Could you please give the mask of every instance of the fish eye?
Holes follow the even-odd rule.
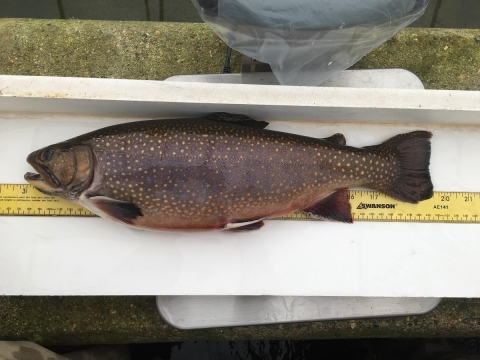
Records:
[[[53,154],[53,151],[49,149],[46,149],[41,155],[41,159],[44,161],[48,161],[52,158]]]

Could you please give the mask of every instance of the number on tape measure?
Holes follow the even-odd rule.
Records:
[[[47,195],[40,192],[28,184],[0,184],[0,215],[9,216],[95,216],[95,215],[79,205],[70,202],[61,198]]]
[[[421,202],[417,204],[411,204],[398,201],[376,191],[364,190],[350,190],[349,199],[352,209],[352,214],[354,221],[395,222],[428,222],[451,223],[480,223],[480,193],[462,192],[435,192],[432,198]],[[303,220],[311,220],[308,216],[303,213],[299,212],[294,214],[281,217],[278,219]]]
[[[398,201],[376,191],[366,190],[350,190],[349,199],[352,209],[352,214],[354,221],[395,222],[428,222],[451,223],[480,223],[480,193],[470,192],[435,192],[432,198],[416,204],[411,204]],[[0,184],[0,215],[9,216],[68,216],[91,217],[96,215],[82,207],[61,198],[43,194],[28,184]],[[276,218],[284,220],[314,220],[302,212],[298,212]]]

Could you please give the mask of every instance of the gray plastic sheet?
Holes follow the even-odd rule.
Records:
[[[232,48],[259,61],[269,64],[280,83],[284,85],[319,85],[341,71],[346,69],[422,15],[429,0],[304,0],[300,1],[282,0],[192,0],[203,20]]]

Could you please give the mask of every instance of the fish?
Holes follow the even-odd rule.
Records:
[[[203,117],[138,121],[110,126],[37,150],[28,155],[27,161],[37,173],[27,172],[24,177],[26,181],[45,194],[61,197],[81,205],[99,216],[132,227],[147,230],[257,230],[264,226],[264,220],[301,210],[313,218],[353,223],[348,188],[360,186],[377,190],[404,202],[415,203],[433,197],[433,187],[429,170],[432,132],[416,131],[397,135],[377,145],[358,148],[347,146],[343,134],[335,134],[327,138],[315,138],[265,129],[269,122],[258,121],[242,114],[214,113]]]

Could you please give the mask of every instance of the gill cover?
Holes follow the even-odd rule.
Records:
[[[51,195],[61,196],[70,200],[77,198],[79,193],[89,186],[93,178],[94,168],[94,162],[92,152],[89,146],[85,145],[77,145],[73,146],[67,142],[65,142],[41,149],[32,153],[27,157],[27,161],[39,174],[29,173],[25,174],[25,179],[41,192]]]

